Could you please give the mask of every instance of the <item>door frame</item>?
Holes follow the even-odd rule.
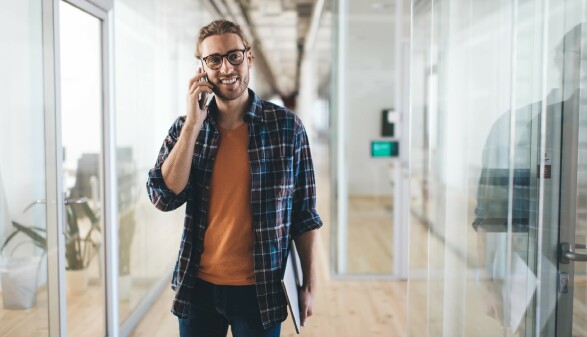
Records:
[[[101,189],[103,197],[103,205],[102,210],[104,247],[101,254],[104,262],[102,280],[104,287],[105,313],[105,332],[107,336],[117,336],[119,331],[118,276],[118,248],[117,217],[116,168],[113,63],[113,30],[114,12],[113,0],[42,0],[43,40],[43,76],[45,131],[46,192],[47,196],[47,243],[49,322],[49,336],[67,336],[65,276],[65,252],[64,223],[65,219],[64,196],[62,192],[63,180],[62,174],[63,168],[61,99],[60,56],[60,31],[59,20],[61,1],[64,1],[101,20],[102,109],[101,124],[102,134],[102,152],[104,157],[100,169],[103,179]]]
[[[570,116],[566,112],[563,118],[563,148],[567,148],[570,151],[562,151],[562,156],[561,161],[562,165],[560,214],[559,233],[559,243],[564,242],[571,243],[573,249],[575,242],[576,212],[578,160],[578,143],[579,139],[578,128],[579,122],[578,113],[574,113]],[[574,288],[572,285],[574,281],[574,262],[561,263],[559,255],[558,271],[559,279],[559,285],[557,291],[559,297],[557,302],[556,319],[556,330],[557,336],[571,336],[572,330],[573,304]],[[560,281],[563,277],[566,277],[568,287],[566,292],[561,288]]]
[[[334,110],[338,112],[332,116],[333,131],[330,138],[331,148],[330,162],[332,163],[330,172],[331,178],[331,221],[334,225],[331,232],[332,248],[331,274],[335,279],[397,280],[396,279],[408,280],[408,249],[410,208],[408,203],[409,197],[410,168],[409,163],[410,112],[409,99],[410,62],[409,58],[411,45],[410,39],[404,37],[404,1],[397,2],[394,12],[394,24],[395,68],[406,71],[397,71],[394,77],[397,84],[393,92],[395,109],[400,119],[395,122],[397,135],[390,139],[399,142],[400,146],[399,156],[388,161],[392,167],[391,175],[393,180],[392,194],[393,198],[393,212],[389,222],[393,223],[392,234],[385,238],[392,247],[391,272],[349,273],[348,269],[349,241],[348,218],[349,200],[349,172],[348,167],[349,155],[347,134],[350,134],[349,121],[349,110],[346,93],[349,85],[347,64],[349,49],[348,36],[350,16],[349,12],[350,0],[341,0],[336,3],[334,11],[337,17],[333,42],[336,47],[333,65],[333,74]]]
[[[562,128],[562,147],[568,151],[562,151],[562,155],[561,202],[558,247],[558,273],[559,283],[557,289],[558,298],[556,316],[556,336],[571,336],[573,331],[574,287],[575,270],[574,265],[575,261],[564,259],[563,254],[562,243],[568,243],[572,252],[577,250],[576,244],[577,204],[578,183],[580,152],[580,114],[587,112],[586,108],[579,103],[574,111],[572,102],[563,115]],[[586,71],[581,65],[587,52],[584,47],[587,40],[585,27],[587,23],[583,20],[580,41],[564,40],[564,48],[573,48],[572,44],[578,43],[579,52],[581,56],[578,60],[579,64],[565,63],[564,76],[570,73],[579,73],[572,87],[584,88],[585,82],[581,80]],[[584,94],[580,90],[576,90],[580,96],[575,99],[581,102]],[[584,250],[577,252],[584,254]]]

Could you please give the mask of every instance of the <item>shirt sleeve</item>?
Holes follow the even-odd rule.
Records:
[[[170,211],[176,209],[182,205],[187,199],[188,194],[191,189],[191,184],[189,180],[184,190],[179,195],[175,193],[167,187],[164,181],[161,168],[162,164],[167,158],[177,142],[184,120],[181,116],[175,122],[170,129],[167,136],[164,140],[160,150],[154,167],[149,171],[146,185],[148,194],[151,201],[159,210],[166,211]]]
[[[292,237],[294,238],[306,232],[320,228],[322,226],[322,222],[316,210],[316,189],[314,172],[310,149],[307,135],[304,127],[300,123],[300,127],[295,137],[294,172],[294,185],[292,215]]]

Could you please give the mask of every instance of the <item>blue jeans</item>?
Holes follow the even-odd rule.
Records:
[[[189,305],[189,316],[184,319],[179,318],[179,327],[180,337],[226,337],[229,324],[234,337],[279,337],[281,325],[280,322],[265,330],[262,324],[255,286],[220,286],[198,279]]]

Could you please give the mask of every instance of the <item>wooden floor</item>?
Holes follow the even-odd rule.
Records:
[[[378,282],[334,281],[322,276],[320,279],[314,314],[303,329],[303,336],[325,337],[330,336],[344,337],[367,336],[384,336],[388,337],[405,336],[406,282]],[[172,290],[166,290],[152,307],[139,325],[130,336],[136,337],[159,336],[178,336],[177,319],[169,311],[173,295]],[[282,336],[295,336],[293,325],[289,319],[282,325]]]
[[[25,310],[12,310],[0,309],[0,336],[5,337],[17,336],[27,337],[48,336],[48,311],[47,292],[43,290],[37,294],[36,306],[31,309]]]
[[[393,239],[393,227],[392,196],[349,196],[348,201],[348,240],[347,245],[348,273],[353,274],[391,274],[393,271],[393,251],[392,247]]]

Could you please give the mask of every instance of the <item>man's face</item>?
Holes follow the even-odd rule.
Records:
[[[249,71],[252,65],[252,56],[250,51],[245,52],[243,63],[236,65],[231,64],[226,57],[222,58],[222,64],[217,70],[211,69],[204,61],[204,69],[207,74],[208,80],[214,87],[213,91],[219,99],[228,100],[233,100],[239,98],[248,87],[249,79]],[[201,54],[203,58],[213,54],[224,55],[232,51],[245,49],[244,44],[238,35],[233,33],[209,36],[202,41],[201,46]]]

